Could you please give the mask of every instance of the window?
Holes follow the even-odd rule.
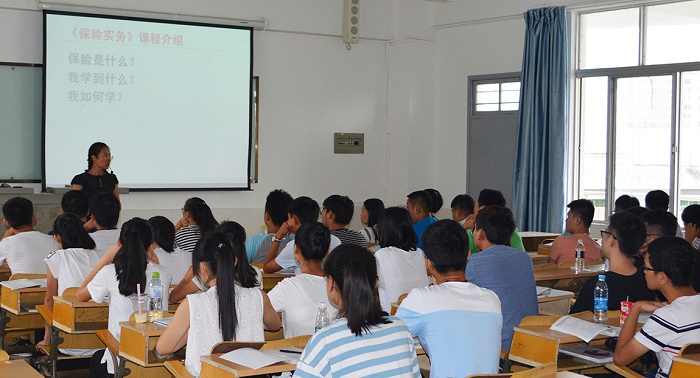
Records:
[[[700,33],[700,0],[658,5],[579,14],[579,48],[576,75],[577,136],[575,193],[577,198],[589,198],[596,206],[595,220],[605,220],[612,211],[615,198],[622,194],[635,195],[643,206],[644,197],[649,190],[658,189],[666,191],[671,197],[670,211],[678,215],[687,205],[700,202],[700,156],[695,141],[700,139],[700,69],[700,51],[688,44],[689,38]]]
[[[520,86],[520,81],[507,81],[503,82],[485,83],[475,85],[475,94],[474,111],[480,112],[517,111],[519,106]]]

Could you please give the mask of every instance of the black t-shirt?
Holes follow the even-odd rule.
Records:
[[[608,310],[612,311],[620,309],[620,302],[627,299],[628,296],[630,301],[635,302],[639,300],[655,300],[656,296],[647,286],[643,271],[639,270],[634,274],[628,277],[611,271],[605,273],[608,290]],[[595,286],[598,281],[598,277],[591,277],[583,286],[575,303],[571,308],[570,313],[575,313],[594,310],[594,290]]]
[[[71,185],[76,184],[82,186],[82,191],[90,198],[95,194],[99,192],[104,192],[113,193],[115,188],[119,182],[115,174],[107,172],[101,176],[96,176],[89,174],[87,171],[75,176],[71,182]]]

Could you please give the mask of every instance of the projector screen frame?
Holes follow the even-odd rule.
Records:
[[[248,107],[248,120],[247,124],[248,130],[246,175],[246,186],[236,187],[189,187],[185,186],[179,187],[122,187],[134,192],[166,192],[189,191],[252,191],[251,183],[257,182],[257,141],[253,147],[253,132],[257,135],[257,116],[254,116],[253,111],[258,109],[257,99],[254,95],[254,79],[257,83],[258,76],[253,76],[254,27],[237,25],[195,21],[191,19],[183,20],[153,17],[154,14],[145,14],[144,16],[124,15],[114,13],[88,12],[44,8],[42,12],[43,34],[43,61],[41,65],[42,69],[42,111],[41,120],[42,124],[41,145],[41,176],[42,192],[47,192],[46,159],[46,86],[47,67],[46,63],[47,55],[47,15],[53,14],[80,17],[100,18],[142,22],[147,22],[228,29],[236,29],[248,31],[249,35],[249,42]],[[255,155],[256,177],[251,176],[251,159]],[[86,151],[88,146],[81,146]],[[254,120],[256,125],[252,125]]]

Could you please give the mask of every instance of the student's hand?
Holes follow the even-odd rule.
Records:
[[[466,230],[470,230],[474,229],[475,225],[475,216],[474,214],[470,214],[465,218],[465,222],[463,224],[463,228]]]
[[[48,334],[43,340],[37,343],[35,347],[37,351],[40,351],[40,346],[50,346],[50,334]]]
[[[289,227],[287,222],[286,221],[282,223],[276,234],[276,238],[279,239],[281,239],[288,235],[289,235]]]
[[[83,224],[83,227],[86,231],[91,230],[97,228],[97,225],[95,220],[93,217],[89,217],[91,218]]]
[[[182,228],[188,227],[190,225],[188,220],[186,218],[182,217],[175,225],[175,229],[178,230]]]
[[[646,312],[650,313],[653,312],[659,308],[663,307],[667,305],[667,303],[652,301],[638,301],[634,303],[632,308],[640,312]]]

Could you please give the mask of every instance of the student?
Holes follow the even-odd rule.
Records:
[[[315,316],[318,310],[320,302],[328,303],[326,287],[326,280],[321,263],[322,259],[326,256],[330,241],[330,231],[320,223],[314,222],[302,225],[295,234],[294,256],[301,266],[302,274],[282,280],[268,293],[272,306],[281,315],[285,338],[314,334],[315,330]],[[327,310],[331,319],[335,319],[337,315],[337,309],[330,305]]]
[[[654,351],[659,362],[659,369],[655,376],[658,378],[667,377],[672,367],[673,357],[677,356],[681,347],[688,343],[700,341],[700,328],[696,325],[700,324],[700,297],[692,287],[691,274],[694,261],[691,244],[680,238],[664,236],[649,243],[648,252],[644,259],[645,263],[643,267],[645,281],[649,289],[661,291],[668,303],[645,301],[636,301],[632,307],[618,338],[613,361],[618,365],[628,365],[649,350]],[[641,312],[654,312],[639,332],[634,332]]]
[[[292,196],[282,189],[277,189],[270,192],[266,198],[264,216],[264,220],[268,234],[260,242],[255,251],[250,251],[249,246],[248,237],[246,240],[246,251],[250,263],[264,263],[268,252],[273,242],[272,238],[287,220],[288,216],[288,208],[293,199]],[[289,236],[285,236],[278,244],[278,252],[282,250],[291,239]]]
[[[475,203],[472,197],[466,194],[462,194],[455,196],[451,203],[452,219],[462,225],[465,230],[472,230],[474,227],[474,209]]]
[[[665,192],[661,190],[653,190],[649,191],[645,197],[645,207],[650,210],[654,210],[659,209],[667,211],[669,207],[669,195]]]
[[[198,240],[204,235],[208,233],[213,232],[218,224],[212,213],[210,208],[205,201],[197,197],[192,197],[187,200],[182,210],[183,217],[175,224],[175,245],[184,251],[192,253]]]
[[[200,357],[209,354],[211,349],[216,343],[224,341],[264,341],[264,329],[277,330],[280,326],[280,320],[272,307],[266,294],[258,288],[242,288],[236,280],[235,270],[236,260],[233,250],[226,236],[218,232],[214,232],[203,237],[197,245],[193,254],[193,274],[209,289],[201,293],[188,295],[181,303],[168,327],[160,337],[155,350],[159,356],[173,353],[187,344],[185,366],[192,375],[199,376],[201,367]]]
[[[391,207],[384,210],[380,215],[377,226],[379,235],[380,248],[374,255],[377,261],[377,286],[382,310],[387,312],[391,311],[391,303],[396,301],[401,294],[407,293],[416,288],[427,286],[429,283],[425,264],[423,251],[417,247],[417,239],[412,227],[410,215],[406,209],[395,207]]]
[[[683,222],[685,230],[684,238],[692,245],[695,250],[700,250],[700,205],[696,204],[688,205],[682,212],[681,218]]]
[[[321,212],[321,217],[323,225],[327,227],[331,232],[335,236],[340,240],[342,244],[349,243],[361,246],[366,246],[366,240],[363,235],[356,231],[348,229],[347,226],[351,221],[354,213],[354,203],[348,196],[332,195],[324,200]]]
[[[475,203],[474,212],[475,216],[477,216],[480,210],[485,207],[494,205],[499,206],[506,207],[506,199],[500,191],[493,189],[483,189],[479,194],[478,198]],[[507,245],[520,250],[525,251],[525,248],[523,244],[522,239],[517,228],[514,229],[507,242]],[[478,248],[476,248],[473,236],[473,232],[468,231],[468,236],[470,239],[470,251],[473,255],[479,252]]]
[[[315,333],[307,344],[297,365],[295,375],[300,377],[353,376],[373,375],[380,377],[421,377],[415,350],[411,335],[404,322],[383,312],[377,299],[374,283],[377,275],[376,260],[366,248],[350,244],[342,244],[328,256],[324,266],[324,270],[328,281],[327,288],[329,300],[339,309],[339,318],[331,324]]]
[[[365,237],[367,243],[378,243],[376,228],[377,221],[380,214],[384,209],[384,205],[383,201],[377,198],[371,198],[366,200],[363,204],[360,217],[362,224],[366,226],[362,230],[358,231]]]
[[[273,273],[283,269],[288,270],[292,270],[296,275],[301,274],[300,266],[294,257],[294,242],[292,239],[277,255],[278,249],[277,244],[282,242],[283,238],[295,233],[303,224],[311,223],[317,221],[320,211],[318,203],[309,197],[304,196],[294,199],[290,204],[288,210],[288,220],[280,228],[272,239],[273,243],[268,251],[263,269],[264,273]],[[335,236],[331,234],[329,252],[341,244],[340,240]]]
[[[61,206],[63,214],[68,213],[75,214],[80,219],[82,223],[86,222],[89,212],[89,198],[84,192],[76,190],[71,190],[62,195]]]
[[[109,147],[105,143],[97,142],[91,145],[88,151],[88,169],[84,172],[74,177],[71,182],[71,189],[82,191],[90,198],[97,193],[111,193],[119,200],[118,180],[116,175],[107,171],[110,165],[112,158]]]
[[[433,216],[440,210],[444,202],[443,203],[443,198],[439,191],[435,189],[429,188],[428,189],[424,189],[424,191],[430,195],[431,199],[431,207],[430,211]]]
[[[641,217],[641,220],[644,222],[646,230],[646,238],[636,257],[635,265],[640,266],[643,264],[643,257],[646,253],[647,247],[649,243],[658,238],[664,236],[676,236],[676,229],[678,226],[677,218],[671,213],[665,210],[658,209],[646,211]]]
[[[53,224],[53,235],[60,249],[50,253],[44,260],[46,267],[47,281],[46,294],[44,303],[53,312],[54,304],[54,296],[61,295],[67,288],[80,286],[89,274],[99,262],[102,255],[99,251],[95,250],[95,242],[84,229],[81,221],[75,214],[67,213],[58,216]],[[45,333],[44,340],[36,345],[50,345],[50,331],[47,325]]]
[[[58,245],[52,236],[47,235],[35,230],[33,226],[36,222],[32,201],[22,197],[13,197],[2,205],[3,223],[8,230],[0,242],[0,265],[6,261],[12,273],[33,274],[44,274],[46,270],[43,260],[49,253],[58,249]]]
[[[121,205],[118,199],[111,193],[100,192],[93,195],[90,199],[91,219],[83,225],[86,230],[94,229],[95,231],[90,233],[90,235],[96,243],[96,249],[104,253],[117,243],[120,234],[120,230],[117,226],[120,214]]]
[[[158,264],[165,266],[170,270],[173,275],[172,282],[180,282],[183,278],[186,272],[191,265],[192,259],[192,254],[181,249],[175,246],[174,238],[175,236],[174,225],[170,220],[162,216],[153,216],[148,221],[152,228],[154,235],[154,241],[156,245],[154,252],[158,259]]]
[[[497,295],[492,291],[467,282],[465,275],[468,251],[468,239],[465,230],[452,220],[440,220],[427,228],[424,234],[425,266],[435,281],[435,285],[413,289],[403,301],[396,312],[396,316],[404,321],[413,335],[417,335],[423,348],[430,357],[431,366],[430,377],[462,377],[474,374],[493,374],[498,373],[503,318],[501,314],[501,303]]]
[[[437,219],[431,215],[431,209],[433,208],[431,195],[424,191],[416,191],[411,193],[407,196],[406,209],[409,212],[413,226],[414,231],[417,237],[417,248],[422,248],[422,235],[425,229],[431,224],[437,221]]]
[[[468,281],[480,287],[492,290],[498,295],[502,305],[503,323],[501,334],[501,348],[509,351],[513,334],[513,329],[526,316],[539,314],[535,282],[531,258],[524,251],[505,245],[515,230],[515,224],[512,212],[506,207],[492,205],[481,208],[477,214],[473,233],[474,245],[482,252],[471,256],[466,269],[466,277]]]
[[[609,292],[608,309],[612,311],[620,309],[620,302],[628,298],[633,302],[640,300],[655,300],[655,295],[645,286],[644,275],[634,264],[634,257],[644,242],[646,233],[645,225],[637,216],[625,211],[611,214],[608,227],[601,231],[602,256],[610,261],[610,268],[605,274]],[[593,277],[585,282],[574,305],[570,308],[570,313],[576,313],[584,311],[593,311],[594,300],[593,293],[595,285],[598,281],[598,277]]]
[[[638,199],[625,194],[620,196],[615,200],[614,209],[614,213],[618,212],[625,211],[633,207],[640,206],[640,203]]]
[[[101,303],[107,295],[109,303],[108,331],[119,341],[121,330],[119,322],[128,321],[133,311],[132,301],[129,297],[137,293],[137,283],[141,288],[141,292],[147,292],[147,286],[154,272],[159,272],[163,288],[163,306],[167,308],[169,290],[164,289],[170,286],[172,275],[166,268],[148,261],[152,258],[154,248],[152,231],[146,220],[139,218],[133,218],[123,224],[117,244],[111,247],[84,281],[77,293],[77,299],[84,302],[92,300],[97,303]],[[90,364],[91,376],[103,376],[114,373],[113,361],[109,350],[105,349],[94,354]]]
[[[549,257],[549,262],[574,262],[575,258],[575,249],[578,243],[578,240],[582,240],[585,248],[585,261],[601,260],[601,246],[589,236],[589,229],[594,217],[595,208],[592,202],[586,199],[579,199],[571,202],[566,206],[569,208],[565,222],[565,231],[570,235],[563,235],[556,238],[553,243]]]

